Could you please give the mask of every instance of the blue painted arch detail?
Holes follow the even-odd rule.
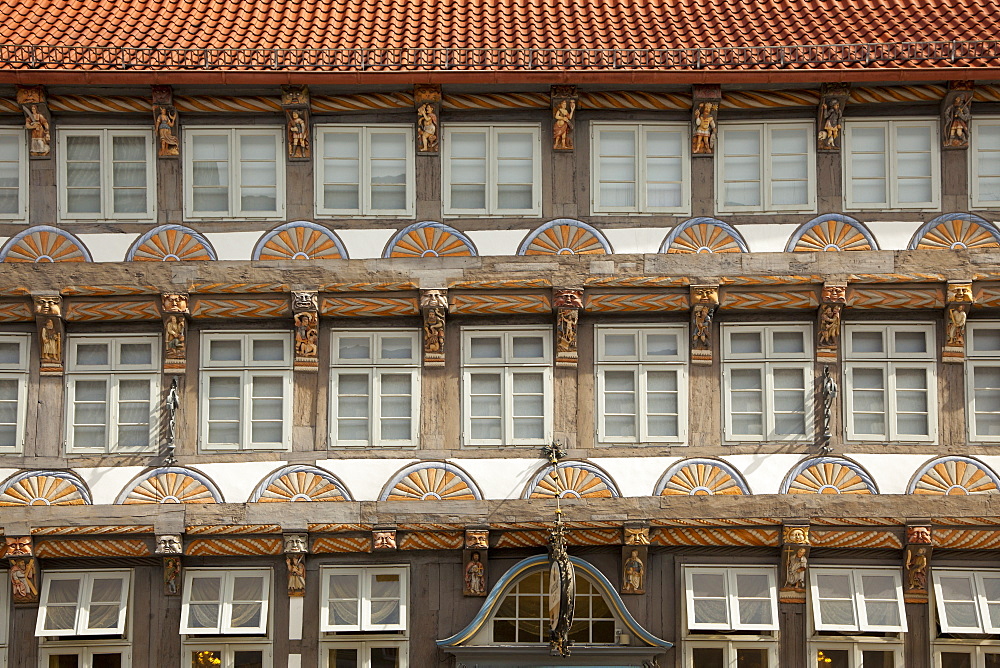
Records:
[[[290,260],[307,259],[349,259],[348,253],[341,239],[333,230],[312,221],[300,220],[281,224],[261,236],[252,252],[252,261],[286,259]],[[296,231],[304,231],[301,235]]]
[[[459,647],[475,636],[490,619],[505,596],[520,579],[536,571],[546,569],[548,562],[548,555],[537,555],[522,560],[509,569],[494,586],[481,608],[470,624],[454,635],[435,642],[440,647]],[[673,646],[670,642],[657,638],[643,628],[630,614],[618,593],[601,571],[587,561],[571,555],[570,560],[577,570],[584,573],[609,605],[615,615],[632,634],[650,646],[667,649]]]
[[[684,249],[673,252],[704,253],[733,252],[749,252],[749,247],[745,239],[732,225],[712,217],[695,217],[675,226],[666,236],[660,246],[658,253],[668,253],[672,247],[681,243]],[[717,231],[723,233],[718,237],[714,237],[712,232]]]
[[[200,245],[208,260],[218,260],[217,254],[212,244],[204,235],[190,227],[176,224],[168,224],[156,227],[143,234],[131,245],[126,254],[125,261],[134,261],[136,253],[140,248],[154,237],[169,232],[176,232],[180,234],[189,236],[195,243]],[[180,249],[171,249],[165,255],[164,260],[175,260],[180,261],[188,259]],[[195,246],[190,249],[192,254],[198,254],[198,250]],[[177,250],[177,253],[171,252]]]
[[[517,255],[548,254],[612,254],[613,249],[610,243],[602,232],[589,224],[573,219],[563,218],[553,220],[543,224],[528,234],[522,241],[517,250]],[[567,239],[566,234],[570,229],[583,233],[580,239]]]
[[[483,500],[483,495],[477,484],[469,474],[457,465],[443,461],[423,461],[407,465],[396,473],[384,487],[379,496],[378,501],[397,500]]]
[[[473,241],[464,233],[446,224],[433,221],[422,221],[407,226],[395,233],[388,241],[383,251],[382,258],[401,257],[440,257],[459,256],[474,257],[480,255]]]
[[[615,481],[609,474],[593,463],[580,460],[564,460],[555,465],[547,464],[536,473],[525,488],[521,499],[541,498],[619,498],[621,494]]]
[[[24,470],[13,474],[0,485],[0,505],[6,506],[22,504],[22,499],[27,500],[23,505],[52,505],[53,500],[57,505],[60,498],[65,498],[74,494],[79,496],[79,500],[67,501],[62,502],[77,505],[92,505],[92,496],[86,483],[76,474],[70,471],[56,470]],[[47,478],[59,481],[55,485],[47,484],[42,488],[28,481],[39,478]],[[34,503],[34,499],[28,499],[29,495],[36,499],[46,503]],[[46,497],[52,494],[58,494],[55,500]],[[58,488],[64,487],[65,492]],[[66,489],[71,487],[73,491]]]
[[[849,216],[836,213],[830,213],[821,215],[803,224],[791,235],[785,249],[786,252],[795,252],[795,248],[801,243],[809,247],[800,248],[799,252],[831,250],[879,250],[879,246],[874,236],[863,223]],[[835,238],[829,238],[828,232],[831,227],[837,230],[850,229],[854,234],[849,239],[845,239],[835,232]],[[860,246],[855,249],[851,246]]]
[[[306,465],[287,465],[276,470],[263,479],[252,492],[248,502],[260,502],[264,496],[265,501],[336,501],[338,495],[345,501],[354,501],[350,492],[340,479],[332,473],[316,466]],[[276,486],[274,490],[268,490],[272,485]]]
[[[25,238],[40,233],[47,233],[60,238],[75,248],[81,259],[76,261],[93,262],[92,255],[80,238],[71,233],[49,225],[37,225],[23,230],[12,237],[0,249],[0,262],[7,261],[10,254]],[[57,261],[43,253],[39,258],[50,258],[46,261]],[[43,260],[35,259],[35,263]],[[75,256],[70,250],[69,255]]]
[[[878,488],[870,474],[859,464],[845,457],[831,456],[807,457],[795,465],[783,480],[779,493],[810,493],[807,488],[816,487],[815,493],[821,493],[824,488],[833,488],[837,486],[837,472],[842,469],[848,469],[859,481],[853,484],[864,493],[879,494]],[[820,472],[818,477],[823,478],[823,473],[831,469],[836,479],[826,480],[821,479],[807,483],[797,480],[800,476],[813,467]],[[837,493],[847,493],[842,490]],[[867,488],[867,492],[862,491]]]
[[[133,503],[128,499],[144,483],[153,478],[167,474],[174,474],[187,477],[201,485],[205,491],[200,493],[197,489],[186,488],[180,491],[176,499],[171,495],[167,495],[171,499],[155,501],[145,500],[141,503],[185,503],[191,500],[185,500],[190,494],[199,496],[206,494],[211,497],[214,503],[225,503],[223,495],[214,482],[201,472],[191,468],[179,466],[163,466],[145,471],[134,478],[127,484],[119,494],[115,502],[115,505]]]
[[[719,481],[715,484],[708,480],[691,480],[689,494],[693,495],[700,492],[706,494],[727,494],[727,492],[719,489],[720,485],[737,488],[744,496],[752,493],[742,474],[730,464],[720,459],[706,458],[687,458],[677,462],[668,469],[658,481],[654,490],[654,496],[661,496],[673,477],[682,470],[692,466],[698,466],[715,467],[728,477],[729,481]],[[682,494],[680,490],[675,484],[675,494]]]
[[[919,227],[911,238],[907,246],[907,250],[917,250],[933,231],[935,237],[925,242],[925,247],[972,248],[1000,244],[1000,231],[995,224],[973,214],[960,212],[945,214],[936,217]],[[963,224],[957,229],[946,224],[959,220]],[[973,227],[981,228],[984,233],[978,235],[971,231]]]

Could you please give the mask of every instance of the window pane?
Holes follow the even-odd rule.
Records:
[[[712,648],[694,648],[691,650],[692,654],[692,668],[728,668],[724,658],[724,648],[710,647]]]
[[[763,392],[762,371],[758,369],[739,369],[731,369],[730,406],[732,429],[734,435],[763,435]]]
[[[209,357],[211,361],[219,362],[238,361],[242,360],[241,345],[239,339],[226,339],[222,340],[211,340],[209,344]]]
[[[611,437],[635,438],[637,434],[636,415],[636,381],[634,372],[626,370],[606,370],[604,374],[604,403],[605,435]]]
[[[358,661],[358,650],[354,648],[334,648],[329,650],[328,657],[328,664],[329,668],[360,668],[361,664]]]
[[[513,339],[513,347],[512,356],[517,359],[544,359],[544,339],[539,336],[515,336]]]
[[[495,359],[497,360],[502,359],[502,338],[498,336],[494,337],[479,337],[477,336],[470,339],[470,357],[479,360]]]
[[[260,651],[238,650],[234,652],[233,668],[263,668],[263,653]]]
[[[122,657],[121,653],[114,652],[116,653],[96,653],[92,655],[91,668],[121,668],[122,664]]]
[[[76,347],[76,364],[79,366],[106,366],[110,364],[109,353],[109,345],[105,343],[97,344],[78,344]]]
[[[120,345],[120,363],[126,365],[151,365],[153,352],[151,343],[124,343]]]
[[[941,668],[973,668],[972,661],[972,654],[965,652],[941,652],[940,656],[941,660]],[[986,668],[992,668],[992,664],[987,660]]]
[[[358,337],[340,337],[338,340],[338,355],[341,360],[370,360],[372,356],[371,351],[371,338],[367,336],[360,336]]]
[[[993,353],[1000,353],[1000,329],[996,328],[978,328],[972,329],[972,351],[976,352]]]
[[[817,651],[817,664],[823,668],[851,668],[850,653],[848,650],[838,650],[825,649]]]
[[[398,647],[374,647],[370,649],[370,668],[398,668],[399,664],[400,651]]]
[[[20,356],[21,344],[16,342],[8,342],[0,341],[0,364],[7,365],[16,365],[20,364]]]
[[[736,648],[736,663],[739,668],[768,668],[769,664],[768,659],[768,651],[764,649]]]
[[[383,359],[402,360],[411,360],[413,357],[413,343],[414,339],[411,337],[382,337],[380,355]]]
[[[285,358],[285,341],[274,339],[254,339],[252,342],[252,360],[255,362],[283,362]]]
[[[926,333],[922,331],[894,331],[895,352],[900,353],[904,353],[913,354],[926,353],[928,350]]]
[[[501,378],[499,374],[470,374],[470,417],[472,438],[479,440],[498,440],[502,438],[502,413]]]
[[[864,598],[867,621],[869,625],[882,626],[896,626],[900,625],[899,610],[896,597],[895,578],[886,575],[862,574],[861,579],[862,598]]]
[[[635,334],[618,334],[604,333],[603,338],[605,355],[615,357],[635,357],[637,353]]]
[[[803,332],[786,332],[778,331],[772,333],[772,344],[774,352],[784,354],[805,353],[805,336]]]
[[[729,343],[732,354],[750,354],[763,352],[763,347],[762,336],[760,332],[736,332],[734,331],[729,333]]]

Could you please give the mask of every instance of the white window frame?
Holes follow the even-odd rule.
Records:
[[[724,437],[727,442],[780,442],[809,440],[813,437],[815,424],[814,408],[815,360],[812,346],[813,334],[811,325],[798,323],[773,323],[759,324],[727,323],[722,325],[723,387],[723,407]],[[763,434],[757,438],[752,435],[734,433],[732,403],[732,370],[751,369],[760,370],[763,379],[762,390]],[[775,400],[774,372],[782,369],[794,369],[803,371],[804,387],[804,434],[779,435],[775,433],[776,424],[774,408]],[[743,332],[760,332],[763,352],[746,354],[732,352],[730,334]],[[804,345],[803,353],[783,353],[774,351],[773,334],[781,332],[796,332],[801,334]]]
[[[684,628],[688,631],[702,630],[733,631],[753,630],[758,631],[778,631],[777,585],[775,569],[771,567],[684,566],[684,592],[686,621]],[[739,601],[737,583],[737,575],[764,575],[768,578],[771,615],[771,624],[752,624],[739,621]],[[693,579],[695,575],[723,576],[727,613],[727,624],[695,622],[695,599],[693,595]]]
[[[932,668],[943,668],[941,654],[946,653],[957,653],[969,655],[971,659],[970,664],[972,668],[985,668],[985,659],[988,654],[995,655],[1000,655],[1000,643],[995,640],[971,641],[967,640],[950,642],[946,639],[938,638],[932,646],[933,653]]]
[[[938,120],[923,118],[900,118],[891,120],[877,119],[855,119],[844,121],[843,162],[844,211],[901,210],[932,211],[940,210],[941,205],[940,143]],[[898,194],[899,184],[898,168],[895,158],[897,154],[896,128],[907,127],[928,127],[930,131],[931,192],[931,201],[912,203],[900,203]],[[852,152],[853,133],[856,128],[879,128],[883,130],[885,138],[884,169],[886,184],[886,196],[888,201],[880,203],[866,202],[855,202],[853,196],[853,169]]]
[[[249,331],[213,331],[202,332],[201,343],[200,388],[200,448],[205,451],[285,451],[291,448],[292,416],[292,353],[290,333],[271,330]],[[211,378],[237,378],[241,379],[240,408],[240,443],[209,443],[209,386]],[[256,443],[252,442],[252,392],[253,378],[269,377],[282,379],[282,442],[277,445],[270,443]],[[251,354],[253,340],[265,340],[280,341],[283,345],[283,362],[253,362]],[[241,340],[241,359],[237,361],[214,361],[210,359],[210,345],[213,340],[234,340]]]
[[[462,437],[464,446],[544,445],[551,442],[553,426],[552,416],[553,386],[552,364],[553,360],[551,329],[528,326],[512,326],[508,327],[470,327],[462,329]],[[471,376],[475,373],[495,373],[501,375],[501,414],[502,436],[498,439],[473,439],[471,413]],[[513,376],[519,373],[541,373],[543,381],[543,438],[519,439],[513,437]],[[473,361],[471,354],[471,340],[476,334],[498,334],[502,339],[502,358],[495,361]],[[512,355],[512,341],[515,336],[528,334],[541,337],[543,344],[543,360],[528,362],[519,360]]]
[[[184,569],[184,578],[180,629],[180,633],[200,636],[213,635],[223,636],[230,635],[268,635],[270,608],[269,602],[272,595],[271,568],[219,568],[198,568]],[[190,600],[192,587],[191,580],[199,576],[219,577],[221,581],[219,604],[218,625],[212,628],[193,627],[189,626]],[[235,578],[241,576],[258,576],[263,578],[263,591],[261,604],[260,625],[256,627],[232,627],[233,590]]]
[[[408,630],[409,570],[406,565],[390,566],[324,566],[320,568],[321,589],[319,629],[321,633],[356,632],[399,632],[405,634]],[[399,624],[380,624],[371,622],[371,576],[384,575],[398,575],[400,592],[399,601]],[[329,578],[331,574],[356,576],[358,585],[357,612],[358,624],[330,624],[329,605],[331,595]]]
[[[184,218],[191,221],[224,219],[231,220],[281,220],[285,219],[286,199],[285,187],[286,171],[284,128],[280,126],[192,126],[183,128],[183,145]],[[244,212],[240,207],[240,191],[242,184],[239,169],[241,158],[239,137],[248,135],[269,136],[275,138],[276,192],[276,211],[272,212],[248,211]],[[227,136],[229,181],[228,186],[229,207],[227,211],[198,211],[194,209],[193,186],[193,144],[197,136]]]
[[[768,659],[768,668],[777,668],[778,664],[777,649],[778,644],[775,638],[762,638],[752,639],[748,637],[741,640],[704,640],[684,639],[683,644],[683,668],[692,668],[694,664],[693,654],[695,649],[710,648],[718,648],[723,649],[723,667],[728,668],[741,668],[737,662],[737,650],[741,649],[766,650]]]
[[[1000,348],[995,350],[975,351],[975,337],[979,331],[997,330],[1000,335],[1000,321],[969,321],[967,325],[966,340],[966,366],[965,364],[967,421],[968,436],[971,441],[1000,443],[1000,434],[992,435],[978,434],[977,417],[975,372],[976,368],[995,368],[1000,370]],[[1000,393],[1000,386],[996,390]]]
[[[690,142],[689,123],[637,123],[593,122],[591,126],[591,211],[595,214],[640,214],[673,213],[686,214],[690,213]],[[600,139],[602,131],[613,131],[632,132],[634,136],[633,153],[635,181],[635,206],[630,207],[614,206],[605,206],[600,203],[600,185],[602,181]],[[647,168],[648,157],[646,153],[647,135],[651,132],[676,132],[680,134],[681,153],[678,157],[681,164],[680,205],[675,207],[658,207],[648,205]]]
[[[937,441],[938,423],[937,345],[934,324],[922,322],[844,324],[843,331],[844,413],[845,431],[849,441],[872,441],[902,443],[931,443]],[[903,369],[921,369],[927,372],[928,424],[928,435],[899,435],[896,421],[897,391],[896,371]],[[884,434],[863,434],[855,431],[854,420],[854,373],[856,369],[879,369],[883,372],[885,402],[884,425]],[[895,344],[894,331],[918,330],[924,332],[928,348],[925,353],[896,352],[893,348]],[[883,353],[854,353],[851,349],[853,332],[882,331],[884,349]]]
[[[790,121],[743,122],[733,122],[723,121],[718,125],[718,145],[715,158],[716,210],[720,213],[736,213],[817,212],[816,196],[817,184],[816,169],[815,126],[814,122]],[[771,132],[778,129],[785,130],[794,129],[804,131],[806,140],[807,182],[807,201],[803,204],[776,204],[772,202],[772,188],[774,182],[769,158],[772,156],[771,145]],[[726,205],[725,200],[725,144],[727,131],[755,131],[759,133],[761,151],[758,156],[759,172],[760,205]]]
[[[894,668],[905,668],[903,661],[903,645],[896,639],[889,639],[884,642],[879,642],[879,639],[872,637],[867,639],[867,642],[862,642],[834,637],[827,638],[815,638],[808,643],[808,657],[816,657],[820,650],[849,651],[849,668],[864,668],[863,661],[863,652],[868,651],[893,652]]]
[[[986,589],[985,580],[987,576],[995,580],[1000,579],[1000,571],[960,569],[933,568],[932,576],[934,595],[941,633],[1000,634],[1000,625],[993,627],[989,607],[990,603],[996,605],[999,601],[989,601],[985,595]],[[968,581],[974,599],[967,602],[975,604],[978,625],[971,627],[950,626],[946,612],[946,602],[940,580],[944,576],[955,578],[962,578]]]
[[[448,217],[541,217],[542,187],[541,152],[541,132],[539,124],[520,124],[498,123],[482,125],[474,124],[453,123],[443,126],[442,179],[442,194],[443,216]],[[460,133],[486,133],[486,209],[461,209],[453,207],[451,201],[452,170],[451,165],[452,135]],[[532,135],[532,207],[528,209],[499,209],[497,204],[498,194],[498,137],[505,133],[528,134]]]
[[[91,335],[71,335],[68,339],[68,357],[65,380],[66,409],[65,413],[66,425],[65,445],[67,454],[76,454],[149,452],[157,447],[157,410],[159,406],[161,374],[160,369],[160,341],[157,335],[126,335],[113,336]],[[75,415],[76,385],[78,381],[106,381],[105,404],[107,408],[106,421],[106,441],[102,447],[77,446],[75,442]],[[145,445],[133,447],[120,446],[118,433],[120,404],[119,399],[121,381],[146,381],[149,385],[148,439]],[[77,365],[77,350],[80,345],[103,343],[109,345],[109,363],[105,365]],[[148,365],[129,365],[121,361],[121,345],[131,343],[146,343],[150,345],[152,359]]]
[[[28,351],[30,347],[30,336],[26,334],[20,335],[0,335],[0,344],[14,343],[18,345],[18,362],[7,364],[0,363],[0,380],[14,380],[17,384],[17,398],[15,434],[15,445],[11,447],[0,447],[0,454],[15,454],[23,451],[27,418],[28,364]]]
[[[818,567],[809,569],[810,581],[809,586],[811,610],[815,631],[868,632],[880,632],[899,633],[907,631],[907,626],[901,577],[899,569],[864,567],[855,568],[843,567],[835,568]],[[899,627],[868,624],[866,602],[863,596],[861,577],[866,574],[872,574],[893,578],[896,592],[896,601],[900,623]],[[839,576],[850,576],[852,588],[852,603],[856,625],[842,625],[823,622],[820,604],[819,590],[817,582],[819,577],[824,575]]]
[[[273,651],[271,642],[234,641],[230,642],[224,639],[220,642],[210,642],[200,638],[198,642],[186,642],[182,644],[181,653],[181,668],[191,668],[191,653],[198,651],[220,651],[222,655],[220,668],[233,668],[235,651],[260,651],[262,655],[264,668],[273,668]]]
[[[388,329],[346,330],[334,331],[331,337],[331,356],[329,414],[330,445],[340,448],[361,447],[415,447],[419,441],[420,413],[421,349],[420,330],[406,329]],[[340,439],[338,435],[339,405],[339,383],[341,372],[356,375],[367,374],[369,398],[368,409],[369,437],[365,440]],[[381,433],[381,377],[388,374],[395,375],[408,375],[411,380],[410,415],[410,438],[403,440],[383,439]],[[359,338],[370,336],[372,357],[365,360],[343,360],[338,357],[338,344],[342,338]],[[405,338],[411,339],[412,357],[409,361],[379,357],[381,338]]]
[[[64,637],[125,635],[130,595],[131,570],[107,570],[99,569],[91,571],[47,571],[43,574],[35,632],[36,637]],[[88,629],[89,611],[94,583],[101,580],[117,580],[122,582],[117,625],[113,628]],[[75,615],[73,628],[52,630],[44,629],[51,585],[55,581],[75,581],[79,583],[78,596],[75,605]]]
[[[0,220],[9,221],[26,221],[28,213],[29,190],[28,183],[28,165],[29,161],[26,137],[24,127],[0,127],[0,136],[13,137],[17,147],[16,166],[18,183],[17,188],[17,210],[12,213],[6,213],[0,212]]]
[[[132,656],[131,647],[127,645],[110,644],[62,645],[53,644],[44,644],[39,647],[39,668],[48,668],[50,664],[50,658],[59,656],[76,655],[79,661],[78,668],[92,668],[94,654],[109,654],[120,653],[122,658],[122,668],[127,668],[131,666]]]
[[[358,668],[371,668],[371,650],[382,648],[396,648],[400,650],[398,668],[408,668],[408,641],[404,640],[380,639],[375,638],[360,640],[349,640],[334,642],[320,642],[320,668],[337,668],[329,661],[329,654],[331,649],[357,649],[359,659]]]
[[[981,128],[986,127],[992,127],[1000,130],[1000,117],[987,117],[983,118],[974,118],[971,123],[970,132],[970,149],[968,153],[969,163],[970,209],[1000,209],[1000,199],[993,199],[987,200],[983,199],[980,187],[980,177],[987,177],[1000,178],[1000,148],[994,149],[983,149],[980,145],[979,137]],[[984,154],[990,155],[997,166],[997,172],[993,174],[980,174],[980,159]]]
[[[635,326],[615,325],[599,325],[595,327],[596,371],[597,427],[598,441],[604,443],[685,443],[687,439],[688,374],[687,359],[687,326],[639,325]],[[606,435],[605,412],[605,371],[632,371],[637,384],[635,390],[637,430],[635,438],[630,439],[623,437]],[[677,378],[677,403],[678,435],[669,437],[650,436],[648,426],[647,374],[651,371],[673,371]],[[609,355],[604,348],[604,333],[633,333],[637,338],[637,355],[628,357]],[[647,334],[673,334],[677,336],[678,352],[675,356],[650,358],[646,352],[646,338]]]
[[[57,150],[59,175],[58,202],[59,220],[64,222],[101,220],[150,222],[156,220],[156,195],[157,187],[153,135],[151,131],[135,127],[104,128],[90,127],[65,127],[58,130],[58,146]],[[146,155],[146,213],[114,213],[113,191],[113,141],[114,137],[139,137],[145,139]],[[99,186],[101,194],[101,211],[96,213],[84,213],[70,212],[68,202],[68,158],[67,138],[81,136],[100,137]]]
[[[322,124],[315,126],[315,210],[318,217],[340,217],[347,216],[373,218],[413,218],[415,214],[415,145],[412,125],[395,124],[361,125]],[[324,136],[329,133],[357,135],[359,150],[359,207],[355,209],[338,209],[325,207],[325,195],[326,175],[324,161],[331,157],[324,154]],[[383,209],[377,210],[372,208],[372,165],[374,161],[371,148],[372,136],[381,135],[403,135],[404,145],[406,206],[402,209]]]

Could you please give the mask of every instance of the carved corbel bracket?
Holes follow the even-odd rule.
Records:
[[[445,343],[445,335],[448,310],[448,301],[447,290],[441,289],[430,289],[420,291],[420,307],[423,318],[423,364],[427,367],[437,367],[444,366],[446,360]]]
[[[950,363],[962,363],[965,359],[966,325],[968,313],[974,302],[971,281],[949,281],[947,285],[946,310],[945,316],[946,326],[946,333],[942,356],[942,361]]]
[[[805,525],[784,525],[782,536],[782,567],[779,577],[782,584],[779,590],[779,600],[784,603],[805,603],[809,552],[810,548],[809,527]]]
[[[440,141],[440,116],[442,92],[440,85],[422,84],[417,84],[414,88],[413,96],[416,113],[416,150],[418,154],[427,155],[435,155],[439,153]]]
[[[152,85],[151,90],[153,120],[157,146],[157,157],[162,158],[177,158],[180,154],[180,146],[178,130],[179,126],[179,116],[174,104],[172,87],[167,85]]]
[[[713,156],[716,142],[718,113],[721,103],[721,86],[709,84],[697,84],[692,87],[692,156]]]
[[[553,119],[553,151],[573,151],[575,147],[574,137],[575,123],[575,114],[578,104],[578,95],[576,86],[568,85],[555,85],[550,88],[550,100]]]
[[[62,297],[58,295],[32,295],[35,319],[39,340],[40,374],[45,375],[62,375],[64,366],[64,352],[65,330],[62,315]]]
[[[578,333],[579,317],[583,307],[583,289],[555,289],[553,293],[553,302],[556,318],[555,334],[556,338],[555,345],[555,363],[557,367],[568,367],[575,368],[578,363]]]
[[[163,365],[164,371],[175,372],[183,372],[186,367],[186,345],[188,322],[190,316],[189,297],[188,293],[161,293],[160,307],[164,330],[164,360]]]
[[[8,560],[8,568],[12,597],[12,601],[16,604],[34,604],[39,602],[40,580],[40,569],[38,561],[34,556],[32,536],[6,536],[4,540],[2,556]]]
[[[849,84],[835,83],[827,83],[822,86],[821,90],[817,121],[817,150],[821,152],[839,152],[842,146],[843,118],[844,111],[849,99],[850,88]]]
[[[690,299],[692,307],[691,318],[691,364],[711,364],[713,357],[713,322],[715,314],[719,306],[719,291],[717,285],[691,285],[690,290]]]
[[[307,161],[311,159],[311,148],[312,144],[310,110],[310,95],[307,85],[282,85],[281,103],[286,119],[286,132],[287,160],[292,161]]]
[[[290,597],[304,597],[306,590],[306,567],[305,562],[308,551],[308,533],[284,533],[283,538],[283,543],[287,573],[287,592]]]
[[[42,86],[24,86],[18,85],[16,95],[17,104],[23,111],[25,118],[25,126],[30,140],[29,147],[30,158],[48,158],[52,157],[51,144],[51,115],[47,102],[46,89]]]
[[[904,582],[903,583],[904,599],[905,603],[928,603],[928,579],[930,570],[933,547],[932,540],[932,530],[929,524],[920,525],[908,525],[906,529],[906,544],[903,557]]]
[[[488,567],[489,529],[465,529],[465,548],[463,552],[462,568],[463,596],[486,597],[488,590]]]
[[[292,305],[295,341],[294,369],[302,371],[318,371],[318,348],[319,328],[318,291],[293,291],[292,296]]]
[[[372,530],[372,551],[392,551],[397,550],[397,533],[396,529],[390,528],[377,528]]]
[[[940,110],[941,133],[942,147],[946,149],[965,149],[969,148],[971,122],[972,118],[971,107],[973,101],[975,86],[974,81],[951,81],[948,85],[948,90],[942,100]]]
[[[846,302],[847,284],[825,283],[822,290],[821,301],[818,313],[817,334],[817,357],[823,359],[836,360],[840,345],[842,312]]]

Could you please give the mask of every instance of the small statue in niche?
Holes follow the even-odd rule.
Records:
[[[696,305],[694,308],[694,325],[695,329],[692,339],[694,348],[699,349],[706,350],[711,348],[711,324],[714,314],[714,310],[711,306],[705,305]]]
[[[822,102],[820,111],[823,125],[818,134],[818,142],[820,150],[836,150],[839,148],[843,113],[839,100],[830,98],[829,103],[825,100]]]
[[[553,149],[558,150],[570,150],[574,149],[572,132],[574,125],[574,116],[576,108],[576,100],[569,99],[560,101],[553,110],[553,116],[554,120],[553,129]]]
[[[184,357],[185,335],[185,321],[182,315],[169,315],[165,324],[165,339],[166,357],[173,359]]]
[[[965,328],[967,320],[967,314],[964,308],[960,306],[956,307],[948,308],[948,320],[946,326],[946,346],[950,348],[963,348],[965,345]]]
[[[47,156],[50,152],[50,128],[49,121],[38,110],[37,105],[33,104],[23,110],[26,118],[25,127],[29,132],[30,136],[30,154],[36,156]]]
[[[926,590],[927,584],[927,577],[928,563],[927,548],[922,546],[916,547],[907,547],[905,566],[907,577],[907,582],[906,586],[907,590],[913,590],[922,591]]]
[[[836,347],[840,332],[841,312],[839,305],[833,304],[823,304],[820,308],[819,339],[819,345],[822,347]]]
[[[971,121],[971,97],[965,94],[958,94],[945,111],[945,139],[944,146],[949,147],[963,147],[968,145],[969,139],[969,125]]]
[[[787,559],[783,588],[798,591],[804,591],[807,567],[807,549],[804,547],[795,548],[791,546]]]
[[[305,555],[301,553],[286,555],[286,563],[288,574],[287,591],[290,596],[302,596],[305,594],[306,580]]]
[[[576,309],[559,309],[557,321],[557,352],[575,352],[577,348],[577,336],[579,317],[579,311]]]
[[[445,320],[444,309],[440,308],[431,308],[426,311],[425,320],[425,327],[424,348],[426,353],[439,353],[444,350],[445,332]]]
[[[34,603],[38,601],[39,594],[37,564],[34,558],[16,558],[9,560],[9,574],[12,590],[12,598],[15,603]]]
[[[718,104],[711,102],[703,102],[698,105],[694,118],[695,126],[694,136],[692,138],[692,154],[710,154],[714,152],[716,126],[715,113],[718,108]]]
[[[52,319],[47,319],[40,332],[40,356],[43,361],[58,363],[61,361],[61,333],[56,330],[54,323]]]
[[[295,335],[295,353],[297,358],[311,358],[316,357],[318,345],[318,321],[315,312],[301,312],[294,315]]]
[[[175,110],[164,107],[159,107],[159,111],[156,120],[156,128],[159,145],[159,156],[175,156],[179,155],[179,141],[176,133],[177,113]]]
[[[296,110],[289,111],[288,126],[288,145],[289,157],[294,158],[305,158],[309,157],[309,146],[308,125],[300,112]]]
[[[464,570],[465,594],[470,595],[481,596],[486,594],[486,586],[485,567],[481,559],[481,553],[478,551],[473,551],[470,556],[470,560],[466,565]]]
[[[424,153],[432,153],[438,151],[438,118],[432,102],[427,102],[418,106],[417,111],[418,118],[417,125],[418,151]]]
[[[181,568],[181,561],[180,557],[174,556],[163,558],[164,574],[163,572],[164,592],[167,595],[177,595],[179,592],[179,579]]]
[[[645,568],[640,557],[637,550],[633,549],[623,566],[623,585],[622,590],[626,593],[639,593],[643,591],[644,587],[644,580]]]

